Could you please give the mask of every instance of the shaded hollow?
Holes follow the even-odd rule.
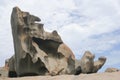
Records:
[[[8,77],[12,77],[11,78],[13,77],[17,77],[17,73],[14,71],[9,71],[8,73]]]
[[[60,45],[61,44],[63,43],[61,42],[62,43],[51,40],[44,40],[40,38],[33,37],[32,39],[36,44],[37,42],[37,44],[41,50],[43,50],[46,54],[47,52],[48,56],[50,56],[60,58],[65,57],[63,55],[57,52],[58,48]]]
[[[48,71],[45,66],[43,62],[38,58],[38,61],[35,63],[32,62],[32,59],[30,55],[28,53],[24,59],[21,59],[20,64],[21,65],[23,66],[20,68],[21,72],[20,75],[17,75],[21,77],[22,76],[34,76],[41,75],[45,75],[46,71],[47,73]]]

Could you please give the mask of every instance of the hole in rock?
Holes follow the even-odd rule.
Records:
[[[42,50],[50,56],[60,58],[62,56],[63,58],[63,55],[57,52],[58,48],[61,43],[59,42],[58,42],[51,40],[44,40],[40,38],[33,37],[32,40],[38,45],[41,50]]]

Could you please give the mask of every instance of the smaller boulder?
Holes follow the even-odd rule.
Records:
[[[107,72],[116,72],[120,71],[120,69],[114,68],[108,68],[104,71]]]
[[[101,69],[103,65],[104,65],[106,61],[106,57],[102,56],[103,57],[99,57],[97,61],[94,61],[95,55],[93,54],[89,51],[85,51],[84,55],[83,56],[80,60],[75,60],[75,73],[73,74],[78,75],[81,73],[87,74],[91,73],[95,73],[100,69]]]

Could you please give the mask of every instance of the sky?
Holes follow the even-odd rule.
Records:
[[[14,53],[13,40],[11,30],[10,18],[12,10],[13,7],[18,6],[21,10],[30,12],[32,14],[37,16],[41,18],[42,22],[44,25],[45,30],[50,32],[56,29],[64,42],[66,44],[70,47],[74,54],[77,59],[80,59],[86,50],[88,50],[96,56],[95,60],[97,60],[99,56],[104,56],[108,59],[107,60],[105,64],[100,71],[104,71],[106,68],[111,67],[120,68],[120,18],[120,0],[1,0],[0,3],[0,66],[4,66],[5,60],[6,59],[11,57]]]

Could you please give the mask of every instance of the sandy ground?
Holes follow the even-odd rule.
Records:
[[[110,73],[101,73],[87,74],[81,74],[76,76],[72,75],[67,75],[53,76],[54,77],[48,76],[36,76],[32,77],[34,76],[27,77],[13,78],[9,78],[1,77],[0,80],[120,80],[120,72],[114,72]]]

